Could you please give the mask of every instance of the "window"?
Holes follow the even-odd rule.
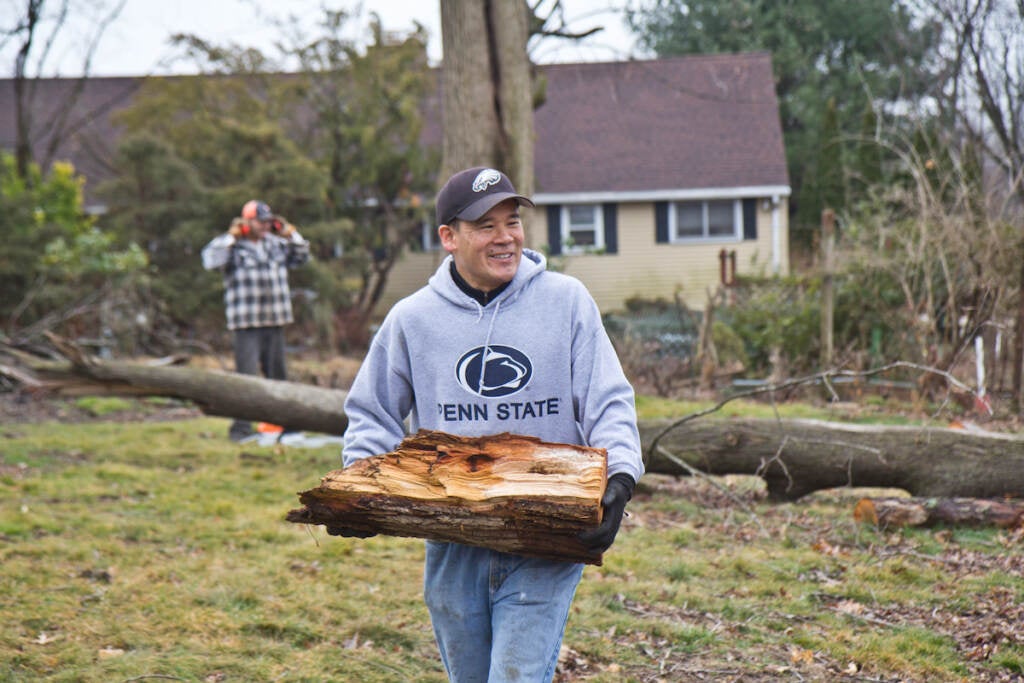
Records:
[[[710,240],[722,240],[741,239],[743,222],[741,201],[737,200],[711,200],[707,201],[692,201],[678,202],[673,205],[674,210],[669,212],[670,232],[673,241]]]
[[[605,246],[604,239],[603,213],[599,204],[575,204],[562,206],[562,236],[563,252],[568,253],[582,253],[602,250]]]

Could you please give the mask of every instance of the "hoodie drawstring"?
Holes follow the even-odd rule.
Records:
[[[501,299],[494,301],[494,310],[488,328],[481,358],[481,370],[477,389],[477,393],[481,395],[484,389],[487,361],[489,353],[489,345],[496,319],[500,309],[501,303]],[[480,315],[483,316],[483,307],[480,307]]]

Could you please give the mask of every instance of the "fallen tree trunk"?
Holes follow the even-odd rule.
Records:
[[[703,419],[681,423],[664,420],[640,422],[640,434],[648,472],[684,476],[694,473],[755,475],[764,479],[772,500],[795,500],[814,491],[838,487],[878,487],[903,489],[914,496],[993,498],[1024,498],[1024,437],[931,427],[868,426],[803,420]],[[19,358],[18,374],[5,373],[25,386],[64,395],[106,394],[167,396],[191,400],[206,414],[284,424],[291,428],[340,435],[348,424],[343,409],[345,391],[229,373],[174,367],[152,367],[133,363],[77,358],[65,351],[73,362]]]
[[[893,526],[935,526],[940,524],[977,527],[993,526],[1011,529],[1024,526],[1024,501],[1018,501],[964,498],[932,499],[912,498],[863,498],[856,504],[853,514],[856,521],[863,523],[870,523],[880,527]]]
[[[23,367],[5,373],[32,391],[60,396],[111,395],[135,397],[160,396],[192,401],[204,414],[253,421],[264,421],[298,430],[341,435],[348,424],[343,409],[346,391],[286,381],[270,380],[255,376],[183,367],[100,360],[82,355],[72,348],[62,348],[69,361],[49,361],[19,354],[18,359]]]
[[[641,423],[641,438],[649,457],[647,471],[683,475],[691,469],[711,474],[754,474],[764,479],[770,497],[777,500],[794,500],[817,490],[839,487],[871,487],[900,488],[916,496],[991,498],[1024,498],[1024,437],[929,427],[858,425],[802,420],[731,419],[694,421],[667,431],[670,421]]]
[[[403,440],[395,451],[360,460],[346,468],[328,473],[317,487],[298,494],[303,507],[289,512],[285,518],[290,522],[341,527],[358,531],[468,544],[526,556],[600,564],[602,556],[588,551],[576,537],[582,531],[596,528],[600,522],[600,502],[606,479],[606,454],[604,450],[564,444],[547,443],[531,437],[508,434],[474,438],[423,430]]]

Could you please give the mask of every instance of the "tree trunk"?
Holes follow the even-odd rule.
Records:
[[[715,475],[748,474],[764,478],[771,498],[792,501],[815,491],[835,487],[874,487],[901,488],[915,496],[994,498],[1024,498],[1024,437],[931,427],[866,426],[805,420],[705,419],[679,424],[665,420],[640,422],[640,434],[648,472],[683,476],[697,471]],[[348,423],[343,410],[345,391],[250,376],[177,367],[150,367],[135,363],[98,361],[77,356],[74,363],[35,360],[21,356],[17,367],[0,366],[2,374],[31,389],[66,395],[108,394],[165,396],[191,400],[207,414],[285,424],[290,428],[341,435]]]
[[[15,149],[16,169],[18,177],[31,184],[31,177],[28,171],[30,163],[33,161],[31,135],[31,103],[27,87],[28,81],[27,69],[36,29],[41,17],[42,2],[38,0],[29,0],[23,24],[25,37],[16,55],[13,81],[15,122]]]
[[[285,381],[269,380],[254,376],[181,367],[152,366],[136,363],[78,358],[75,362],[27,361],[33,374],[28,376],[22,369],[0,367],[0,372],[36,391],[68,396],[99,395],[140,396],[158,396],[190,400],[206,414],[245,420],[265,421],[295,429],[341,435],[348,424],[342,407],[347,395],[344,391]]]
[[[463,168],[479,165],[498,165],[499,159],[496,150],[500,126],[492,80],[493,73],[491,48],[485,4],[479,0],[440,0],[443,54],[442,68],[443,134],[443,154],[440,182]]]
[[[1024,502],[986,499],[962,498],[938,499],[903,498],[863,498],[856,504],[853,514],[857,522],[874,524],[881,527],[892,526],[935,526],[941,524],[978,527],[989,526],[1012,529],[1024,526]]]
[[[499,163],[513,182],[518,192],[528,197],[534,193],[534,159],[533,92],[530,61],[527,52],[530,10],[528,3],[522,0],[488,2],[492,17],[494,59],[498,69],[494,86],[498,104],[502,138],[500,149],[502,155]]]
[[[508,175],[520,193],[529,196],[533,191],[533,147],[534,141],[530,63],[526,50],[529,10],[527,3],[514,0],[487,3],[480,0],[440,0],[443,53],[443,152],[441,181],[458,171],[473,166],[483,165],[497,167]]]
[[[600,525],[600,502],[606,482],[606,452],[602,449],[542,442],[535,438],[505,434],[479,438],[461,437],[435,431],[423,430],[403,440],[395,451],[360,460],[346,468],[328,473],[318,487],[298,494],[303,507],[289,512],[287,521],[345,528],[361,532],[414,537],[473,545],[523,555],[596,564],[601,564],[601,555],[588,551],[576,537],[580,532]]]
[[[662,434],[671,422],[642,422],[640,426],[644,451],[649,457],[646,471],[668,474],[686,474],[689,468],[711,474],[752,474],[764,479],[771,499],[794,500],[815,491],[835,487],[887,487],[903,489],[915,496],[964,497],[1024,497],[1024,437],[992,433],[981,434],[946,428],[839,424],[807,420],[777,420],[735,419],[694,421]]]

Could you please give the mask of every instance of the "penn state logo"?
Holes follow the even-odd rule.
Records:
[[[501,173],[494,169],[488,168],[479,172],[473,181],[472,188],[473,192],[483,192],[489,187],[498,183],[501,179]]]
[[[485,347],[478,347],[467,352],[459,360],[456,367],[456,377],[459,384],[469,392],[487,398],[501,397],[516,393],[528,384],[532,376],[532,364],[526,355],[511,347],[496,345]]]

